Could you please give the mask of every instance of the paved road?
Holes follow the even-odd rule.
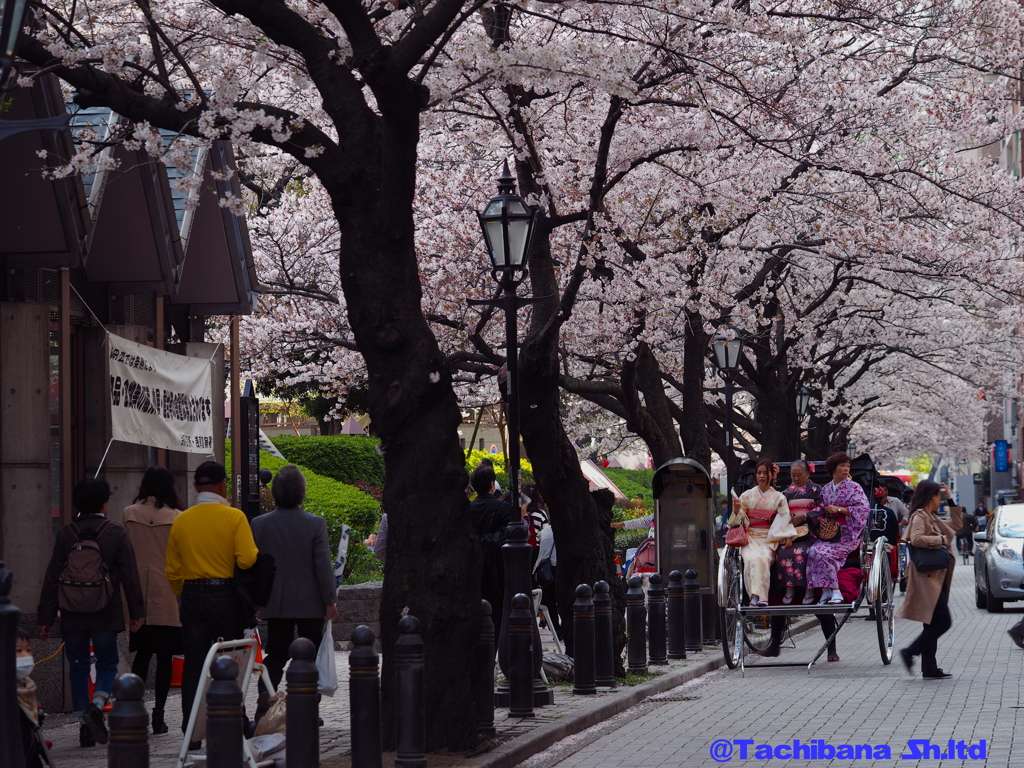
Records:
[[[524,768],[610,768],[704,766],[731,764],[787,766],[984,766],[988,768],[1019,768],[1024,762],[1024,675],[1024,654],[1004,633],[1024,612],[1020,603],[1009,603],[1006,614],[991,614],[974,608],[972,565],[956,568],[951,603],[954,627],[939,641],[939,665],[954,675],[952,680],[934,681],[908,676],[897,658],[891,666],[881,665],[875,625],[853,616],[837,637],[841,662],[817,664],[810,674],[798,667],[736,671],[723,669],[644,703],[589,731],[566,740],[524,764]],[[824,750],[789,759],[787,750],[797,738],[804,745],[820,739],[832,746],[860,744],[872,746],[871,758],[829,758]],[[910,740],[926,740],[946,752],[948,740],[963,741],[964,759],[901,759],[915,752]],[[783,649],[784,660],[808,658],[821,641],[816,629],[797,637],[797,649]],[[897,618],[897,648],[907,645],[922,625]],[[709,754],[716,739],[734,740],[733,744],[715,747],[733,755],[730,760],[714,761]],[[756,744],[784,748],[769,760],[755,757]],[[976,756],[984,739],[985,759],[972,759],[966,749],[973,743]],[[750,740],[746,761],[736,740]]]

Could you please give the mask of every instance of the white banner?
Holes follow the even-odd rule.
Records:
[[[208,454],[213,452],[212,392],[211,363],[208,359],[187,357],[132,342],[109,333],[106,340],[110,382],[110,402],[112,418],[112,439],[131,443],[184,452]]]

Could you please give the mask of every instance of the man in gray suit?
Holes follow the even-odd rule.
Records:
[[[324,629],[324,620],[332,621],[338,617],[334,569],[329,549],[326,525],[323,519],[304,511],[301,507],[306,491],[306,480],[296,465],[285,465],[274,477],[271,488],[277,507],[274,511],[254,518],[251,524],[253,536],[260,552],[271,554],[278,565],[269,604],[260,608],[260,616],[267,624],[266,665],[274,686],[279,687],[290,644],[296,635],[310,639],[319,648]]]

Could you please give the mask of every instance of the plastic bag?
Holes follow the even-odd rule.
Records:
[[[332,628],[332,623],[325,620],[324,633],[316,658],[316,666],[319,673],[318,688],[319,693],[326,696],[333,696],[337,690],[338,684]]]
[[[271,704],[266,713],[260,718],[255,730],[255,736],[260,737],[272,734],[284,734],[286,725],[286,694],[283,689],[278,691],[270,698]]]

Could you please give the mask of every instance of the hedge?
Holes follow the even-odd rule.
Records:
[[[385,480],[385,469],[384,458],[379,449],[380,441],[376,438],[360,435],[302,436],[285,435],[272,438],[273,443],[289,462],[311,469],[321,475],[348,484],[359,482],[367,483],[378,488],[383,488]]]
[[[497,482],[503,491],[508,491],[510,487],[509,478],[506,468],[506,460],[504,454],[492,454],[486,451],[472,450],[469,455],[466,465],[467,474],[471,477],[473,472],[479,464],[481,459],[485,458],[490,459],[494,466]],[[520,475],[523,482],[533,482],[534,478],[531,463],[521,458],[520,463]]]
[[[653,505],[653,498],[652,483],[655,469],[634,470],[622,468],[604,468],[604,472],[609,477],[628,499],[633,500],[638,493],[642,493],[645,504]]]
[[[342,583],[352,584],[381,580],[383,564],[362,542],[371,533],[378,529],[381,513],[380,504],[370,496],[354,487],[321,475],[299,464],[307,481],[307,495],[303,506],[305,510],[323,518],[327,526],[332,558],[336,553],[343,523],[351,527],[345,576]],[[275,473],[283,466],[291,462],[282,460],[264,451],[260,451],[260,467]],[[225,466],[231,466],[231,448],[229,440],[226,445]]]

